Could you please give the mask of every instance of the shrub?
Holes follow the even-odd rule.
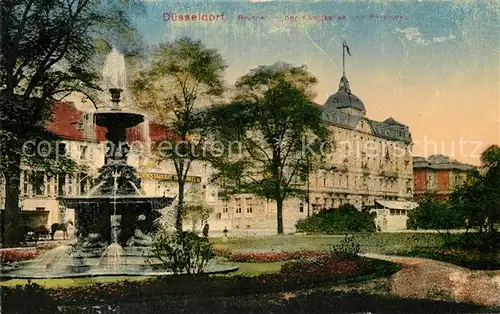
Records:
[[[296,224],[297,231],[301,232],[314,233],[339,234],[350,232],[376,232],[376,227],[374,221],[373,216],[366,212],[360,212],[354,206],[347,204],[335,209],[324,210],[309,217],[298,221]]]
[[[18,286],[11,288],[6,288],[2,289],[1,294],[3,302],[2,308],[5,313],[60,313],[57,307],[57,304],[52,296],[47,291],[36,284],[32,283],[28,280],[28,284],[24,286]]]
[[[360,252],[360,246],[359,242],[355,239],[354,235],[350,235],[346,234],[345,236],[339,244],[333,246],[334,253],[335,252],[345,256],[355,258],[353,257],[357,257]]]
[[[156,258],[160,260],[163,268],[176,274],[185,273],[191,274],[194,273],[202,273],[209,260],[213,255],[211,244],[206,233],[201,238],[195,232],[177,232],[173,234],[167,234],[164,230],[157,233],[153,245],[153,252]]]
[[[500,248],[500,233],[496,232],[484,233],[475,232],[473,233],[464,233],[455,238],[444,245],[444,248],[458,248],[462,249],[478,251],[483,252],[498,252]]]

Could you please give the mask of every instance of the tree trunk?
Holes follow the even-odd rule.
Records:
[[[2,224],[3,225],[2,232],[2,243],[3,247],[8,247],[17,245],[21,240],[23,230],[21,228],[21,216],[19,204],[20,188],[20,178],[21,174],[20,165],[20,157],[14,157],[13,163],[9,163],[9,168],[5,174],[5,185],[6,197],[4,214]]]
[[[178,180],[178,204],[176,209],[176,213],[175,228],[177,232],[182,232],[183,230],[183,219],[184,199],[184,190],[185,182],[182,180]]]
[[[277,210],[277,233],[280,235],[284,233],[283,226],[283,200],[279,199],[280,200],[276,200]]]

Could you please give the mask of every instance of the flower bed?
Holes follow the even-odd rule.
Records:
[[[331,253],[330,254],[310,259],[306,259],[284,263],[281,269],[281,273],[286,274],[300,274],[310,276],[317,276],[321,277],[326,276],[330,278],[342,278],[359,275],[367,271],[363,267],[362,263],[363,259],[357,258],[347,258],[340,254]]]
[[[217,256],[224,257],[233,262],[249,262],[253,263],[272,262],[295,260],[298,260],[312,258],[323,256],[330,253],[325,252],[315,251],[309,251],[305,250],[289,252],[285,251],[268,251],[246,252],[232,252],[225,248],[214,248],[213,252]]]
[[[39,250],[31,250],[11,249],[7,249],[9,250],[4,250],[0,251],[0,261],[3,263],[19,262],[20,261],[29,260],[37,258],[42,252]]]
[[[232,253],[229,257],[230,260],[234,262],[272,262],[294,260],[300,260],[310,258],[314,258],[328,254],[324,252],[306,251],[297,251],[295,252],[238,252]]]

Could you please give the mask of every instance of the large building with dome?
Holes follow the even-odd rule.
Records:
[[[285,202],[283,214],[285,232],[293,232],[296,221],[323,209],[334,208],[347,203],[351,204],[360,210],[371,210],[377,212],[376,224],[383,231],[405,229],[406,211],[389,207],[406,207],[413,196],[413,173],[411,152],[412,138],[408,127],[390,117],[383,121],[372,120],[367,117],[365,104],[353,93],[345,73],[340,80],[338,91],[330,96],[324,105],[317,104],[322,110],[322,119],[329,130],[335,147],[321,168],[310,175],[309,180],[304,187],[307,191],[308,199],[289,199]],[[226,228],[231,232],[255,234],[276,232],[276,206],[250,195],[238,195],[225,202],[215,204],[215,213],[212,215],[210,225],[216,229]],[[401,223],[391,223],[400,219]]]

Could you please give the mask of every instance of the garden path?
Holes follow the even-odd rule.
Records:
[[[392,256],[380,254],[371,254],[362,254],[367,257],[381,259],[399,263],[402,269],[388,279],[391,293],[400,297],[424,299],[443,299],[454,300],[460,302],[471,302],[485,306],[492,307],[500,307],[500,270],[489,271],[473,270],[447,263],[423,258]]]

